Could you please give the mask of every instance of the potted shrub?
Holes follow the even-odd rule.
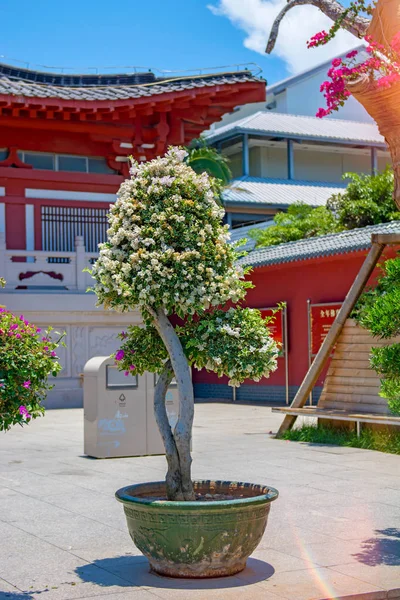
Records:
[[[121,185],[116,203],[110,208],[108,241],[100,246],[100,255],[92,270],[99,305],[119,311],[138,308],[142,314],[144,327],[132,326],[122,336],[122,346],[114,357],[127,376],[151,371],[159,374],[154,400],[155,415],[164,444],[168,468],[165,482],[149,483],[125,487],[117,492],[117,499],[123,503],[130,533],[136,545],[149,559],[152,570],[161,574],[186,577],[208,577],[237,573],[245,567],[247,557],[254,551],[265,529],[271,501],[277,498],[277,491],[264,485],[214,481],[192,481],[190,452],[194,405],[191,367],[204,368],[229,377],[229,384],[235,387],[246,379],[258,380],[276,369],[278,350],[258,310],[232,306],[243,299],[250,283],[243,280],[245,274],[237,264],[237,252],[227,242],[229,235],[221,220],[225,211],[217,204],[218,184],[205,173],[198,175],[184,162],[186,151],[171,147],[165,156],[140,165],[133,163],[130,179]],[[177,381],[179,396],[179,417],[172,430],[166,411],[165,395],[173,376]]]
[[[0,308],[0,431],[6,431],[16,424],[23,425],[44,414],[45,409],[42,403],[46,397],[47,391],[53,387],[48,380],[49,375],[56,376],[61,369],[56,353],[57,348],[62,340],[52,341],[50,337],[51,333],[51,327],[45,333],[27,321],[23,315],[16,317],[3,307]]]

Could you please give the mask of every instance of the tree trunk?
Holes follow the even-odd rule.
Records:
[[[165,363],[164,370],[160,376],[156,385],[154,396],[154,412],[158,427],[161,434],[165,450],[168,467],[166,478],[167,500],[183,500],[182,484],[179,457],[177,449],[168,418],[165,402],[166,393],[174,375],[170,360]]]
[[[173,432],[173,437],[178,454],[179,459],[181,482],[181,489],[184,500],[193,500],[195,499],[191,477],[191,462],[192,462],[190,450],[194,412],[194,399],[190,368],[179,339],[175,331],[163,309],[159,308],[150,311],[154,318],[157,330],[165,345],[169,355],[177,383],[179,396],[179,417]]]

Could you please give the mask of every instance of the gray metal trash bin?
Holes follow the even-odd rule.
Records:
[[[126,376],[118,370],[113,359],[109,357],[94,357],[87,362],[84,368],[84,453],[90,456],[100,458],[164,454],[164,448],[154,415],[153,404],[154,387],[156,382],[154,374],[146,373],[142,376]],[[166,406],[171,425],[174,426],[178,417],[179,407],[177,388],[172,384],[166,395]]]

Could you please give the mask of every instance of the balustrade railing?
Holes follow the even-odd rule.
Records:
[[[98,254],[86,252],[83,237],[79,236],[75,237],[75,252],[42,251],[28,250],[16,250],[6,249],[4,233],[0,233],[0,276],[6,280],[6,290],[31,289],[56,289],[73,290],[83,292],[94,282],[89,273],[84,272],[85,267],[91,267]]]

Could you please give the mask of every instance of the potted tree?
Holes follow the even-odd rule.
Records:
[[[45,410],[42,402],[46,397],[47,392],[53,387],[48,380],[49,375],[56,376],[61,369],[56,353],[58,346],[61,342],[61,338],[56,341],[51,339],[51,328],[44,332],[27,321],[22,314],[18,317],[7,311],[5,307],[0,307],[0,431],[7,431],[14,425],[18,424],[22,426],[28,423],[33,419],[43,415]],[[0,277],[0,287],[4,287],[5,281]]]
[[[171,147],[165,156],[146,163],[132,165],[131,178],[121,185],[116,203],[110,208],[108,241],[100,246],[100,255],[92,270],[99,305],[119,311],[137,308],[141,311],[144,327],[132,326],[122,335],[122,346],[114,357],[127,376],[150,371],[159,374],[154,400],[155,415],[164,444],[168,468],[165,482],[147,483],[125,487],[115,494],[123,504],[131,537],[140,550],[148,557],[153,570],[163,575],[189,577],[206,577],[232,574],[244,569],[247,558],[257,546],[265,529],[271,501],[277,498],[277,491],[264,485],[215,481],[191,481],[191,441],[194,406],[191,367],[204,368],[229,377],[229,384],[236,386],[246,379],[260,380],[276,368],[278,350],[258,310],[232,306],[242,299],[251,283],[244,280],[245,274],[237,264],[237,252],[227,242],[229,235],[221,220],[224,212],[217,202],[218,184],[205,173],[197,174],[185,163],[186,151]],[[174,375],[178,386],[179,398],[179,418],[172,429],[169,422],[165,404],[166,391]]]

